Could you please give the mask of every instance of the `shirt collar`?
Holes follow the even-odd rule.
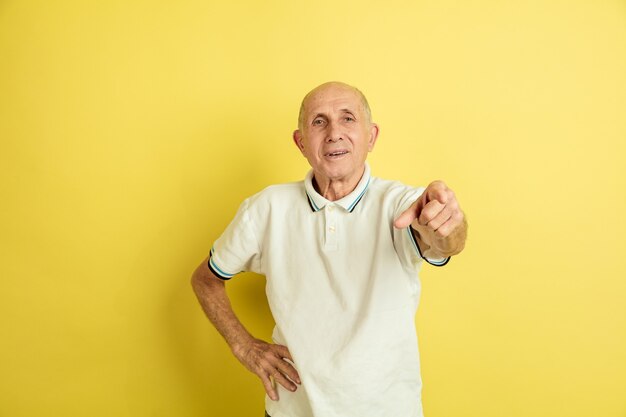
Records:
[[[369,165],[365,162],[365,170],[359,182],[354,190],[343,198],[332,202],[326,199],[316,191],[313,185],[313,170],[310,170],[307,174],[304,181],[305,189],[310,206],[314,212],[321,210],[328,204],[334,204],[342,207],[349,212],[352,212],[364,195],[367,190],[371,178]]]

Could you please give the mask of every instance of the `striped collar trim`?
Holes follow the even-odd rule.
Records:
[[[361,200],[367,191],[371,178],[369,165],[365,162],[365,170],[359,182],[354,190],[346,196],[336,201],[332,202],[326,199],[316,191],[313,185],[313,170],[310,170],[307,174],[304,181],[305,190],[309,204],[312,210],[316,212],[324,208],[328,204],[334,204],[342,207],[349,212],[352,212],[356,206]]]

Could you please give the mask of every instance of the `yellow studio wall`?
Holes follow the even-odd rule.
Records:
[[[626,4],[622,1],[515,1],[257,2],[152,2],[4,1],[0,7],[0,416],[231,416],[262,416],[262,385],[237,362],[201,312],[189,284],[190,274],[207,253],[244,198],[273,183],[300,180],[309,168],[290,140],[300,100],[308,90],[326,80],[343,80],[365,91],[382,133],[370,160],[375,175],[422,186],[441,177],[455,190],[471,224],[466,251],[443,269],[424,267],[422,304],[416,318],[422,358],[426,417],[626,417],[626,70]],[[263,294],[264,278],[245,273],[227,284],[237,313],[254,334],[268,339],[273,325]]]

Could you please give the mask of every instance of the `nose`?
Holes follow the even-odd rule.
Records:
[[[326,140],[326,142],[330,143],[334,143],[340,140],[343,140],[343,134],[342,134],[339,126],[335,123],[329,123],[328,130],[328,134]]]

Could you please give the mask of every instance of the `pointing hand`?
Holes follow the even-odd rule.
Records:
[[[410,225],[422,235],[427,234],[431,235],[435,240],[442,240],[449,236],[460,225],[464,223],[464,216],[453,191],[447,187],[445,183],[441,181],[433,181],[425,190],[415,202],[394,221],[395,228],[405,228]]]

